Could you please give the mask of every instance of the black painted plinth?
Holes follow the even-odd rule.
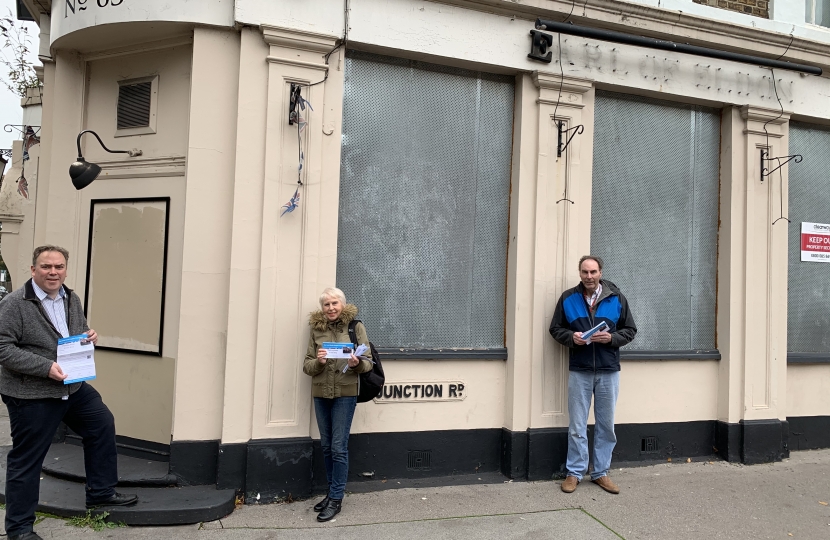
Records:
[[[312,466],[313,446],[311,437],[301,437],[299,438],[252,440],[247,444],[246,475],[245,487],[246,503],[253,504],[271,503],[294,498],[301,498],[310,496],[312,492]]]
[[[789,456],[790,446],[789,442],[790,426],[788,421],[781,421],[777,419],[764,419],[762,420],[742,420],[737,424],[718,421],[716,425],[716,437],[715,446],[720,457],[731,462],[740,462],[746,464],[754,464],[769,463],[779,461]]]
[[[811,416],[807,417],[788,417],[787,421],[789,425],[789,446],[791,450],[808,450],[826,448],[830,448],[830,416]]]
[[[219,449],[217,469],[217,489],[233,489],[244,492],[246,484],[247,456],[248,449],[246,443],[234,443],[230,444],[220,444]]]
[[[541,428],[528,430],[527,479],[532,481],[549,480],[555,477],[564,476],[567,455],[568,433],[568,428]]]
[[[788,433],[788,423],[775,419],[769,420],[741,420],[742,436],[741,461],[746,464],[752,464],[769,463],[779,461],[789,456]]]
[[[170,446],[170,473],[178,477],[178,484],[183,485],[215,485],[216,481],[219,441],[173,441]]]
[[[118,486],[169,486],[177,484],[177,477],[169,473],[169,464],[165,462],[135,458],[118,454]],[[43,470],[46,474],[55,477],[82,483],[86,481],[83,448],[77,445],[57,443],[52,445],[44,461]]]
[[[716,421],[716,428],[715,452],[720,458],[730,462],[741,462],[742,433],[741,424],[739,424]]]
[[[529,431],[514,432],[505,428],[502,430],[501,465],[501,473],[506,476],[512,479],[520,479],[527,478],[528,472],[528,447]]]

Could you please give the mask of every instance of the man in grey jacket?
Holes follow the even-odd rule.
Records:
[[[62,421],[83,439],[86,476],[86,508],[129,505],[137,503],[137,496],[120,494],[115,491],[118,476],[114,418],[96,390],[85,382],[63,384],[67,376],[56,361],[58,339],[84,333],[91,342],[97,343],[98,336],[87,324],[79,297],[64,285],[69,255],[64,248],[48,245],[36,248],[33,253],[32,278],[0,302],[0,395],[8,408],[13,446],[7,457],[5,529],[9,539],[37,540],[41,538],[33,530],[38,497],[41,467],[57,428]]]

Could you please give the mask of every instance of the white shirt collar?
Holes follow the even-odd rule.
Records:
[[[33,289],[36,295],[41,302],[45,300],[49,296],[47,292],[44,291],[36,284],[34,280],[32,280]],[[64,298],[66,294],[62,284],[58,294],[58,298]]]

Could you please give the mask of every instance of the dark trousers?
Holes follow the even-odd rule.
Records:
[[[99,393],[90,385],[83,383],[79,389],[65,400],[51,398],[43,399],[19,399],[2,394],[2,399],[8,408],[13,446],[7,457],[5,526],[7,535],[15,535],[33,531],[35,512],[39,497],[39,485],[42,465],[60,421],[82,437],[86,475],[86,501],[96,501],[114,496],[117,482],[117,455],[116,451],[114,417],[103,402]]]
[[[348,448],[351,426],[356,405],[356,397],[320,398],[315,397],[314,401],[316,418],[321,437],[321,446],[329,489],[328,494],[331,499],[343,500],[348,474],[349,459]]]

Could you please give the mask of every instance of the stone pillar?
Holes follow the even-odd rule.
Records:
[[[211,484],[216,481],[218,442],[222,434],[224,381],[228,320],[229,274],[231,247],[231,230],[236,140],[238,83],[233,75],[239,72],[239,36],[238,32],[197,27],[194,31],[188,135],[185,208],[179,336],[176,358],[175,397],[171,451],[171,471],[193,483]]]
[[[762,161],[762,151],[771,156],[788,155],[787,124],[789,116],[779,111],[746,106],[724,111],[722,130],[721,230],[719,247],[718,346],[722,353],[716,445],[717,452],[726,459],[750,464],[777,461],[788,455],[786,412],[787,258],[787,220],[778,218],[787,215],[787,165],[767,176],[761,174],[778,166],[776,161]]]
[[[269,48],[267,60],[267,112],[265,118],[264,181],[261,193],[262,208],[258,303],[253,402],[252,441],[248,446],[246,490],[250,496],[271,500],[289,495],[303,496],[311,493],[312,454],[310,381],[300,368],[308,340],[308,312],[319,307],[318,298],[322,288],[335,285],[337,245],[337,212],[339,196],[340,142],[343,92],[343,49],[337,49],[326,61],[325,56],[333,50],[337,37],[272,27],[262,27],[262,35]],[[301,112],[308,125],[299,133],[297,124],[289,125],[289,96],[292,83],[301,85],[301,96],[313,106]],[[281,210],[298,188],[299,143],[305,160],[302,168],[299,207],[281,217]]]
[[[533,286],[531,405],[531,426],[528,445],[528,480],[547,479],[563,469],[566,457],[568,416],[567,400],[568,351],[549,336],[548,329],[558,298],[564,290],[579,281],[577,266],[580,256],[590,251],[594,89],[591,81],[567,77],[563,79],[557,74],[535,72],[532,79],[538,88],[538,151],[536,165],[536,192]],[[560,152],[559,121],[564,131],[583,126],[583,131],[575,135],[565,150]],[[563,146],[570,134],[565,131],[560,139]]]

